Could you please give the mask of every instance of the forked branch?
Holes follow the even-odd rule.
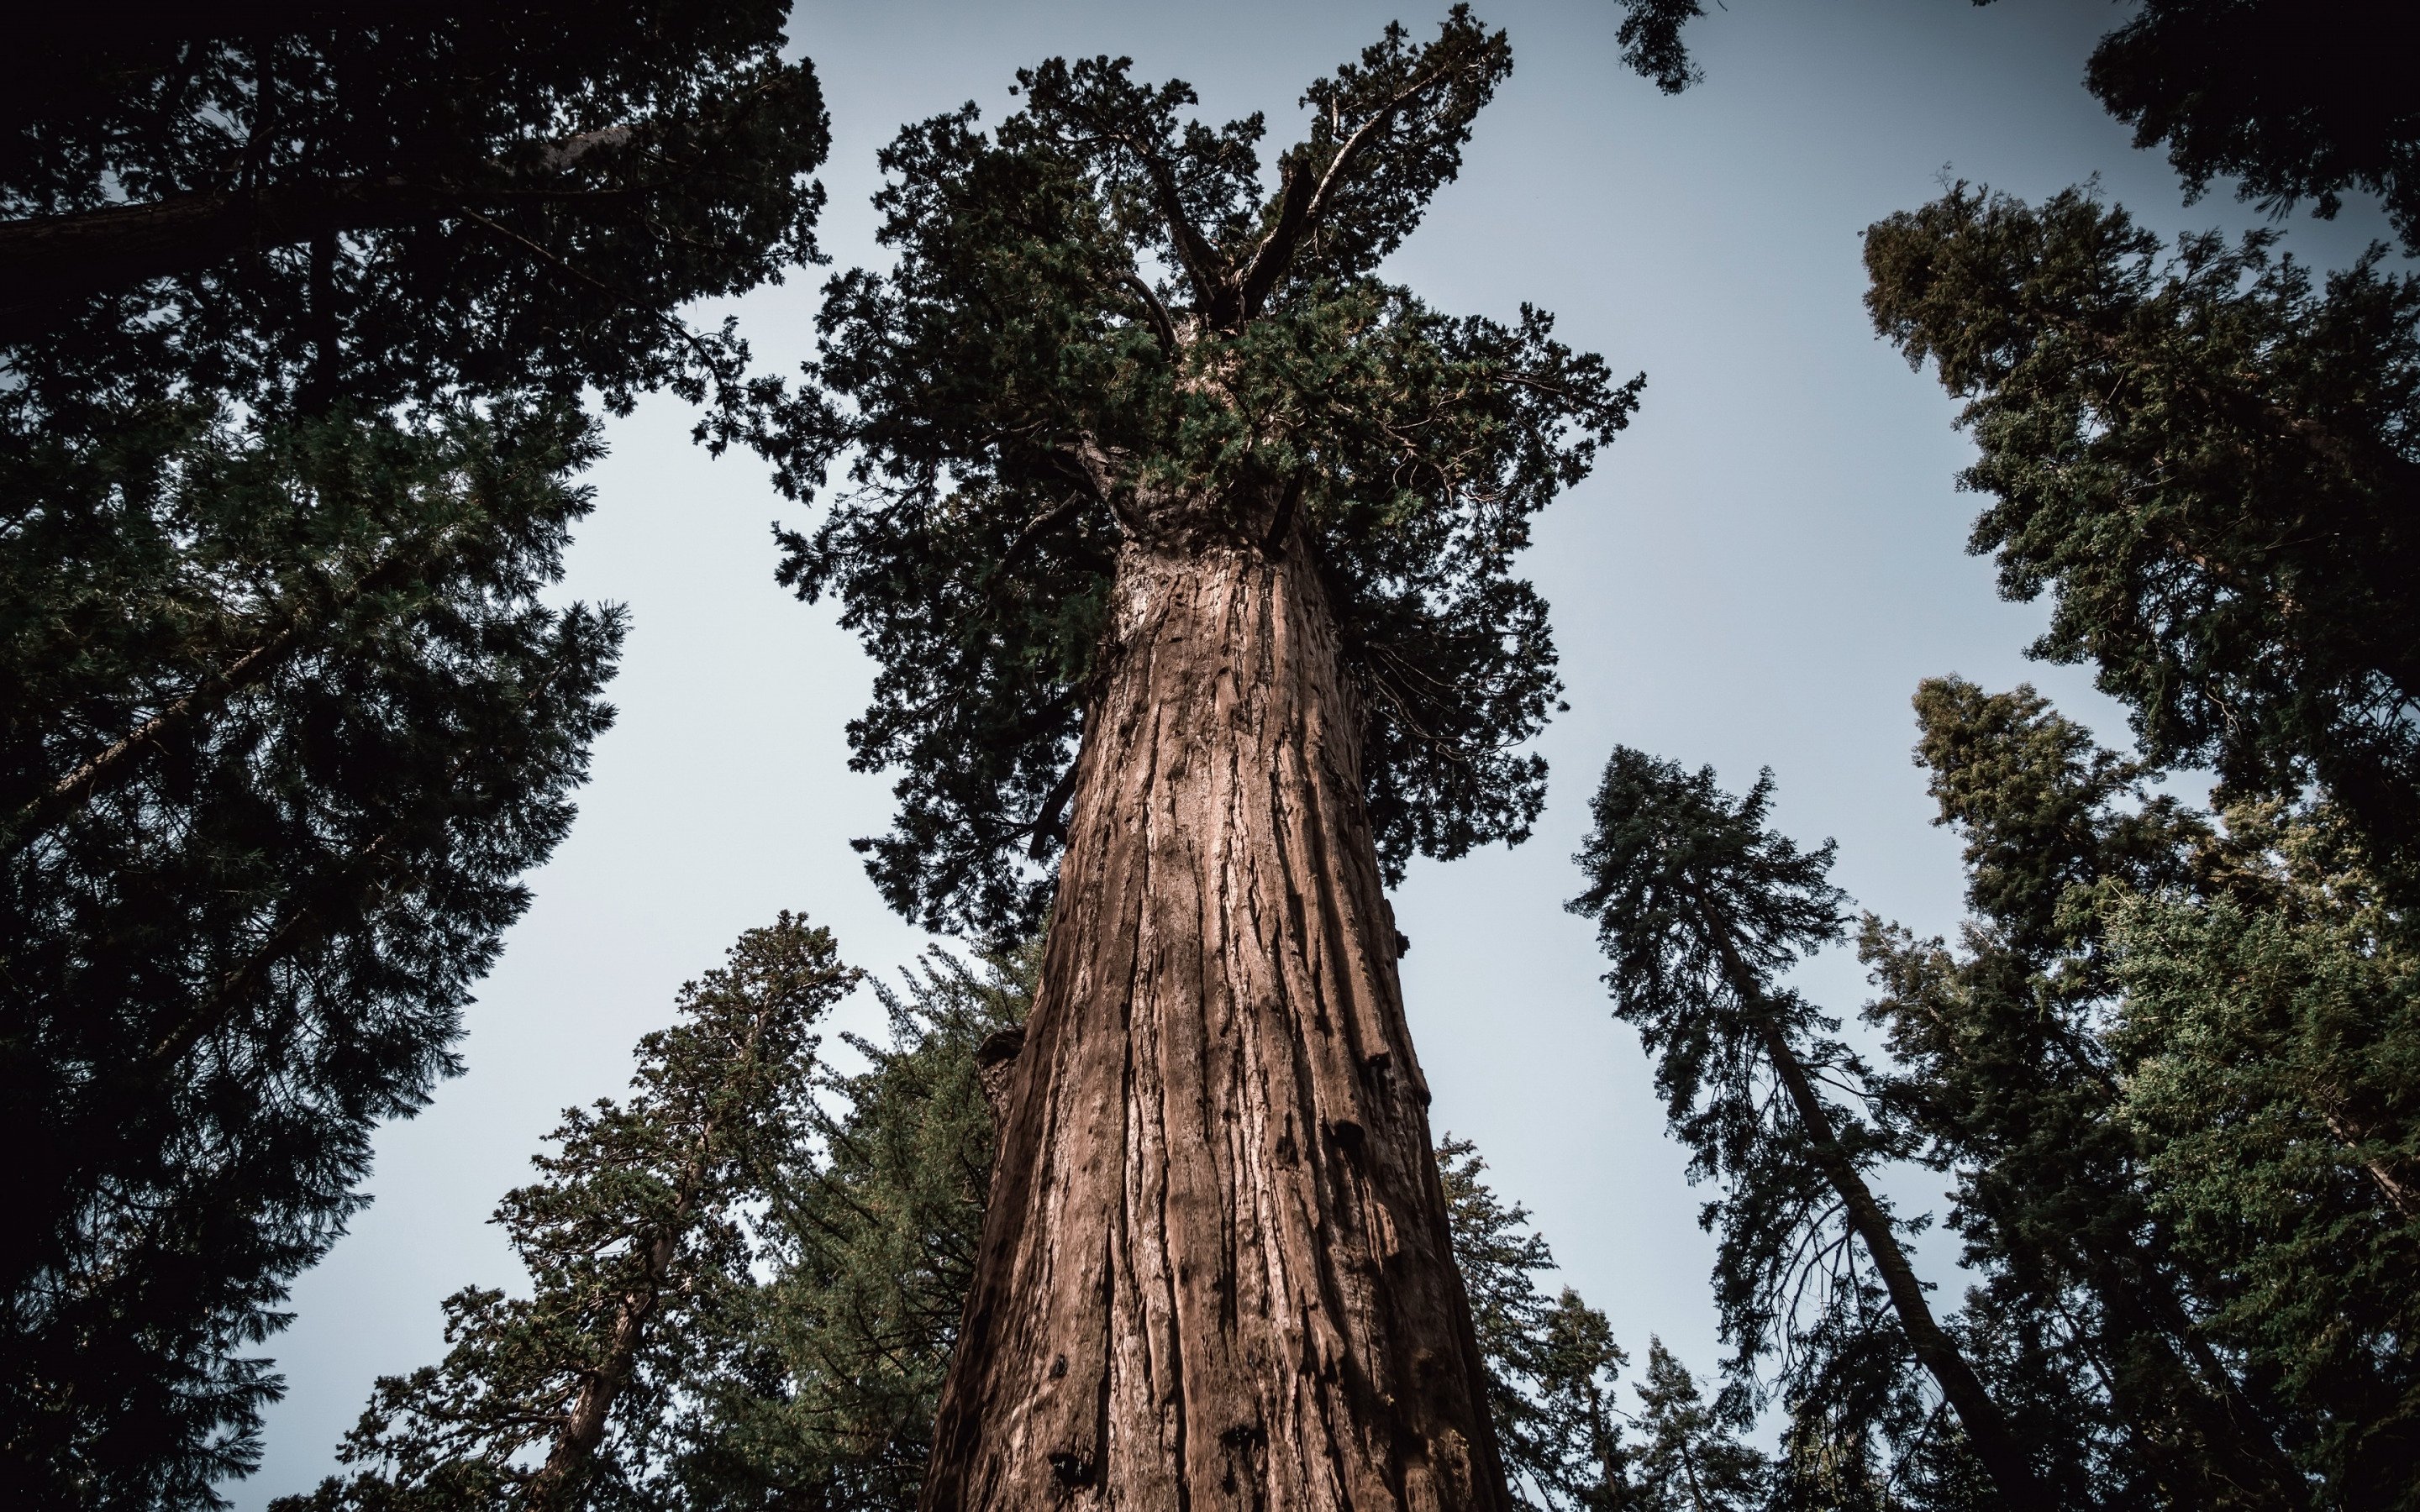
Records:
[[[1277,223],[1257,249],[1238,282],[1236,299],[1238,318],[1249,319],[1257,313],[1267,295],[1289,270],[1301,241],[1319,226],[1367,147],[1392,125],[1404,109],[1438,83],[1451,77],[1466,60],[1457,57],[1436,68],[1395,94],[1348,136],[1313,186],[1302,165],[1287,171]]]

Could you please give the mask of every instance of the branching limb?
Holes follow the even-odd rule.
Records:
[[[1045,859],[1050,843],[1065,841],[1065,830],[1062,815],[1075,790],[1079,764],[1072,761],[1065,771],[1046,796],[1036,816],[1030,826],[1032,837],[1028,850],[1029,857],[1035,860]]]
[[[1313,187],[1308,173],[1298,166],[1287,172],[1278,221],[1257,249],[1240,279],[1237,291],[1238,319],[1250,319],[1291,266],[1301,240],[1319,225],[1367,146],[1390,127],[1401,112],[1439,82],[1451,78],[1464,60],[1457,58],[1427,73],[1393,96],[1348,136]]]

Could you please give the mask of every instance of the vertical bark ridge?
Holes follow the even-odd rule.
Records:
[[[1119,569],[1106,672],[1088,716],[1043,983],[1002,1101],[1005,1119],[974,1286],[937,1429],[925,1512],[1082,1504],[1153,1512],[1264,1508],[1297,1512],[1504,1512],[1509,1506],[1466,1296],[1453,1265],[1419,1073],[1402,1011],[1394,939],[1360,791],[1357,721],[1326,603],[1303,550],[1196,543],[1127,546]]]

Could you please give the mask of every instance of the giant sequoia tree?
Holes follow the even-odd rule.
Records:
[[[789,438],[788,475],[854,446],[853,483],[814,534],[790,537],[786,576],[808,596],[835,594],[880,663],[876,706],[851,728],[861,765],[904,767],[897,828],[869,844],[875,875],[900,909],[933,923],[1000,924],[1056,903],[1036,1005],[1014,1072],[983,1243],[923,1496],[930,1507],[1254,1501],[1291,1507],[1503,1507],[1506,1492],[1393,965],[1401,948],[1382,889],[1416,851],[1442,856],[1524,834],[1542,799],[1541,764],[1518,752],[1558,692],[1543,602],[1510,570],[1531,517],[1624,424],[1637,397],[1527,310],[1515,324],[1440,315],[1375,272],[1456,170],[1472,119],[1510,68],[1508,44],[1459,8],[1426,44],[1399,29],[1306,91],[1310,133],[1262,177],[1259,116],[1216,127],[1181,119],[1191,90],[1136,83],[1123,60],[1051,61],[1018,76],[1025,107],[985,134],[972,107],[908,128],[883,155],[890,273],[850,272],[830,286],[818,376],[829,404]],[[1026,865],[1057,856],[1056,886]]]

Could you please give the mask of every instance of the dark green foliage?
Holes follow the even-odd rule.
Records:
[[[599,443],[577,406],[592,387],[617,409],[652,385],[718,401],[707,429],[728,437],[750,396],[736,334],[690,332],[675,313],[684,300],[747,288],[810,255],[825,124],[812,71],[779,60],[781,6],[719,6],[199,8],[153,31],[127,24],[36,67],[16,56],[0,138],[0,474],[8,499],[0,577],[0,1119],[24,1156],[5,1178],[19,1240],[1,1258],[0,1498],[194,1505],[253,1461],[258,1408],[279,1382],[250,1351],[278,1326],[286,1284],[341,1233],[378,1119],[410,1114],[450,1070],[461,1007],[527,899],[518,878],[564,835],[622,629],[618,611],[543,609]]]
[[[1018,74],[1025,106],[985,135],[972,106],[907,129],[884,153],[883,239],[898,255],[890,274],[853,270],[829,286],[814,399],[798,403],[770,450],[788,486],[803,492],[841,451],[855,448],[851,483],[816,532],[786,534],[783,579],[809,599],[832,593],[880,665],[874,705],[850,730],[860,769],[900,768],[897,828],[865,844],[885,896],[913,918],[982,929],[1038,917],[1050,884],[1026,862],[1048,857],[1121,547],[1235,534],[1256,517],[1273,548],[1298,534],[1321,563],[1366,723],[1364,775],[1383,865],[1525,836],[1543,798],[1543,764],[1515,750],[1545,719],[1559,690],[1544,603],[1510,568],[1536,510],[1575,482],[1628,419],[1639,388],[1552,340],[1550,317],[1529,310],[1514,324],[1440,315],[1373,272],[1457,169],[1472,118],[1511,66],[1507,45],[1457,8],[1434,42],[1416,46],[1400,28],[1305,94],[1317,112],[1309,139],[1278,157],[1279,193],[1260,187],[1259,116],[1214,129],[1178,116],[1196,98],[1185,84],[1138,85],[1124,59],[1054,60]]]
[[[2071,1477],[2106,1505],[2297,1506],[2408,1505],[2415,1360],[2410,1346],[2413,1219],[2397,1198],[2417,1128],[2401,1070],[2420,1044],[2412,1020],[2408,924],[2362,869],[2350,832],[2326,811],[2292,816],[2268,805],[2229,810],[2223,826],[2143,786],[2158,773],[2103,750],[2029,689],[1996,696],[1945,679],[1919,692],[1920,747],[1944,817],[1965,838],[1973,913],[1959,951],[1867,921],[1861,948],[1884,993],[1868,1012],[1887,1032],[1896,1071],[1882,1090],[1885,1106],[1957,1184],[1952,1218],[1978,1280],[1965,1322],[1996,1341],[1983,1357],[2028,1438],[2063,1448]]]
[[[1704,1208],[1700,1223],[1719,1236],[1714,1289],[1724,1337],[1733,1348],[1722,1411],[1739,1423],[1775,1389],[1792,1418],[1783,1475],[1864,1485],[1889,1474],[1908,1479],[1958,1462],[1936,1443],[1949,1427],[1917,1387],[1910,1333],[1881,1274],[1912,1223],[1897,1220],[1863,1186],[1867,1177],[1903,1152],[1895,1130],[1866,1112],[1869,1068],[1836,1036],[1840,1024],[1778,980],[1796,963],[1840,937],[1844,897],[1827,880],[1834,846],[1806,852],[1770,827],[1771,774],[1736,800],[1717,788],[1713,775],[1618,748],[1593,801],[1594,829],[1577,860],[1590,885],[1569,907],[1598,921],[1618,1016],[1639,1031],[1676,1135],[1691,1150],[1690,1180],[1718,1181],[1723,1195]],[[1880,1232],[1860,1228],[1859,1201]]]
[[[1676,94],[1703,79],[1702,71],[1691,59],[1681,34],[1688,23],[1704,15],[1701,0],[1621,0],[1624,15],[1617,35],[1623,64],[1654,83],[1665,94]]]
[[[2128,706],[2149,761],[2212,763],[2232,794],[2294,795],[2315,782],[2359,825],[2388,862],[2404,864],[2420,842],[2420,281],[2381,273],[2376,253],[2317,287],[2303,267],[2273,254],[2271,235],[2185,237],[2172,256],[2121,211],[2072,189],[2037,207],[1961,185],[1934,204],[1879,222],[1866,233],[1875,325],[1916,364],[1931,359],[1982,454],[1961,484],[1993,500],[1978,519],[1971,548],[1998,554],[2002,594],[2020,600],[2053,592],[2053,623],[2033,652],[2053,661],[2095,663],[2100,686]]]
[[[0,550],[7,697],[0,714],[0,826],[8,855],[0,908],[0,1117],[10,1149],[0,1405],[0,1476],[26,1500],[190,1504],[253,1459],[258,1407],[277,1382],[243,1352],[281,1324],[286,1283],[342,1232],[377,1119],[411,1113],[450,1070],[460,1010],[529,897],[518,880],[565,832],[590,743],[613,715],[598,698],[622,632],[618,614],[537,605],[587,496],[566,480],[594,451],[585,423],[560,413],[493,423],[458,416],[415,429],[344,418],[242,433],[184,413],[120,432],[114,445],[49,444],[1,462],[22,479],[20,530]],[[42,800],[78,764],[146,730],[158,734],[69,810],[40,824]],[[176,705],[278,637],[253,679],[182,724]]]
[[[1640,1032],[1675,1134],[1691,1151],[1690,1180],[1722,1182],[1727,1196],[1707,1208],[1700,1222],[1722,1235],[1716,1287],[1726,1339],[1736,1347],[1730,1373],[1745,1381],[1762,1357],[1810,1331],[1796,1316],[1803,1302],[1817,1319],[1838,1304],[1861,1310],[1869,1291],[1846,1236],[1831,1227],[1834,1203],[1794,1119],[1773,1088],[1766,1022],[1819,1065],[1854,1087],[1863,1069],[1829,1033],[1838,1025],[1776,980],[1794,963],[1838,937],[1842,897],[1827,881],[1833,846],[1807,854],[1765,825],[1773,782],[1768,773],[1740,800],[1717,790],[1711,767],[1695,773],[1625,748],[1613,753],[1592,806],[1596,825],[1577,860],[1590,883],[1570,910],[1598,919],[1617,1015]],[[1817,1261],[1812,1274],[1801,1274],[1801,1257]],[[1852,1119],[1853,1138],[1871,1139]]]
[[[811,1026],[861,979],[840,963],[830,933],[785,913],[775,925],[743,933],[723,965],[682,988],[675,1025],[643,1039],[632,1097],[569,1111],[536,1165],[547,1180],[509,1193],[496,1213],[532,1278],[527,1299],[473,1287],[446,1300],[448,1353],[442,1364],[379,1382],[371,1404],[338,1453],[352,1473],[276,1504],[287,1512],[520,1506],[535,1501],[585,1399],[603,1381],[615,1386],[597,1442],[551,1493],[551,1505],[607,1508],[680,1505],[677,1474],[701,1406],[696,1394],[744,1344],[755,1288],[748,1212],[811,1134],[817,1041]]]
[[[2069,891],[2118,876],[2155,886],[2178,875],[2178,846],[2207,831],[2173,800],[2144,794],[2145,768],[2104,751],[2028,689],[1998,697],[1951,678],[1929,682],[1918,692],[1919,762],[1929,766],[1943,819],[1963,836],[1972,908],[1962,957],[1867,919],[1859,947],[1881,995],[1867,1016],[1885,1029],[1893,1065],[1883,1101],[1931,1164],[1956,1175],[1950,1227],[1965,1239],[1964,1263],[1981,1278],[1966,1316],[1997,1345],[1978,1356],[2024,1438],[2057,1452],[2057,1476],[2073,1499],[2089,1492],[2104,1505],[2156,1504],[2176,1468],[2205,1457],[2207,1436],[2226,1419],[2221,1382],[2203,1380],[2184,1333],[2184,1286],[2149,1229],[2133,1143],[2110,1116],[2118,1076],[2100,1041],[2107,987],[2106,950],[2092,917],[2061,905]]]
[[[0,340],[42,334],[8,360],[54,400],[120,385],[229,394],[256,409],[349,399],[366,408],[457,391],[574,395],[593,385],[616,410],[648,387],[735,397],[745,353],[731,330],[695,334],[674,313],[691,299],[745,290],[812,256],[821,193],[806,181],[829,142],[812,68],[780,61],[784,7],[761,0],[699,5],[613,0],[603,5],[390,8],[385,13],[314,20],[308,29],[180,38],[135,31],[57,61],[51,93],[0,139],[0,215],[84,217],[47,228],[67,255],[56,270],[11,225],[0,224],[0,263],[13,273]],[[215,211],[147,259],[67,236],[125,205]]]
[[[2229,812],[2225,888],[2126,894],[2109,907],[2109,939],[2125,1010],[2112,1035],[2114,1055],[2129,1068],[2122,1119],[2140,1145],[2149,1207],[2171,1234],[2180,1263],[2205,1279],[2210,1326],[2294,1412],[2304,1465],[2325,1477],[2331,1502],[2350,1507],[2420,1506],[2412,1471],[2420,1459],[2420,964],[2409,921],[2384,903],[2350,839],[2328,816],[2288,816],[2269,809]]]
[[[1528,1210],[1502,1202],[1482,1178],[1486,1166],[1470,1142],[1447,1137],[1436,1147],[1455,1257],[1467,1293],[1487,1377],[1488,1405],[1516,1502],[1538,1512],[1606,1512],[1625,1506],[1630,1456],[1623,1443],[1614,1384],[1628,1356],[1615,1342],[1606,1319],[1567,1287],[1551,1302],[1533,1278],[1555,1265],[1546,1240],[1527,1227]]]
[[[2196,196],[2219,175],[2236,177],[2239,196],[2281,214],[2306,198],[2322,218],[2335,215],[2346,189],[2379,194],[2410,252],[2420,253],[2420,99],[2409,69],[2411,10],[2393,0],[2334,0],[2318,5],[2289,0],[2144,0],[2126,22],[2102,39],[2088,62],[2086,83],[2114,116],[2134,128],[2136,147],[2166,144],[2173,166]]]
[[[1637,1488],[1620,1505],[1644,1512],[1753,1512],[1769,1504],[1771,1467],[1755,1449],[1740,1442],[1733,1415],[1708,1402],[1698,1383],[1659,1339],[1652,1339],[1646,1376],[1640,1385],[1639,1446],[1635,1456]]]
[[[1039,949],[1029,948],[971,964],[938,949],[908,980],[904,995],[876,986],[891,1021],[887,1043],[848,1037],[868,1066],[857,1073],[824,1072],[810,1122],[815,1147],[791,1150],[768,1187],[762,1233],[771,1281],[755,1295],[745,1350],[735,1353],[735,1368],[706,1392],[715,1410],[710,1432],[690,1456],[690,1476],[705,1505],[794,1505],[908,1512],[917,1504],[944,1375],[956,1339],[981,1227],[996,1134],[978,1071],[978,1050],[989,1037],[1023,1023],[1038,972]]]

